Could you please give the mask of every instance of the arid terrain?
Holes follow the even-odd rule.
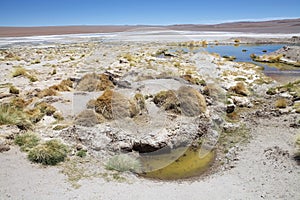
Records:
[[[123,27],[85,27],[33,28],[0,28],[0,36],[9,36],[0,39],[0,151],[0,199],[203,199],[299,199],[300,168],[299,164],[300,150],[300,79],[297,75],[299,66],[299,19],[282,21],[227,24],[213,26],[177,25],[168,28],[187,32],[157,32],[147,29],[140,32],[128,31],[124,34],[46,36],[15,38],[11,36],[22,36],[124,31]],[[279,44],[291,45],[282,47],[274,53],[265,51],[260,55],[251,55],[256,62],[236,62],[232,55],[223,56],[205,51],[208,46],[216,47],[220,45],[237,46],[250,43]],[[295,77],[279,83],[268,75],[260,63],[289,64]],[[202,160],[198,167],[185,166],[185,158],[189,149],[198,154],[191,161]],[[192,31],[226,31],[230,29],[230,33],[204,33]],[[174,176],[166,176],[174,167],[178,173]],[[162,150],[166,156],[155,160]],[[169,171],[163,171],[164,167],[174,165]],[[232,33],[236,31],[245,33]]]
[[[79,26],[41,27],[0,27],[0,37],[18,37],[23,36],[46,35],[53,35],[72,34],[95,33],[101,33],[122,32],[131,30],[136,29],[144,29],[142,28],[155,29],[160,28],[169,30],[180,31],[206,31],[215,32],[213,31],[222,32],[233,32],[256,33],[283,33],[287,34],[298,33],[300,32],[300,19],[289,19],[287,20],[278,20],[258,22],[237,22],[227,23],[208,25],[187,24],[183,24],[164,26],[148,26],[142,25],[130,26]]]

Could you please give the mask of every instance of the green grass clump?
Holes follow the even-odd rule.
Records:
[[[28,155],[28,159],[33,162],[40,163],[44,165],[55,165],[60,162],[63,162],[67,156],[68,150],[67,146],[63,144],[58,140],[51,140],[41,144],[40,144],[30,150]]]
[[[128,171],[135,172],[139,172],[141,169],[141,164],[139,160],[133,157],[126,154],[122,154],[114,156],[113,157],[109,159],[108,163],[106,164],[106,168],[110,170],[114,170],[122,172]]]
[[[15,136],[14,143],[21,147],[21,150],[26,152],[33,148],[33,147],[37,146],[40,140],[40,139],[36,134],[30,132],[23,134]]]
[[[87,150],[79,150],[76,154],[76,156],[81,157],[81,158],[86,157],[87,153]]]
[[[17,128],[24,129],[30,129],[32,125],[26,114],[27,113],[25,113],[18,109],[13,106],[5,104],[0,104],[0,126],[3,125],[15,125],[19,127]]]

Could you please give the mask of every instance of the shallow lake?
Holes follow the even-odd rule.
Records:
[[[294,66],[278,63],[268,63],[254,62],[250,57],[251,54],[260,55],[267,54],[275,51],[287,45],[283,44],[264,44],[260,45],[256,44],[254,45],[237,45],[239,46],[231,45],[216,45],[208,46],[205,48],[182,48],[186,52],[195,52],[206,51],[212,53],[216,53],[222,56],[232,56],[236,57],[235,62],[250,62],[260,66],[264,66],[264,73],[277,81],[282,82],[286,82],[293,81],[300,78],[300,67],[292,67]]]

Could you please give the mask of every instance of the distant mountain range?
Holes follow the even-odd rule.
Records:
[[[168,30],[189,31],[210,31],[233,32],[240,32],[263,33],[289,33],[293,34],[297,33],[300,34],[300,18],[296,19],[290,19],[278,20],[266,21],[252,22],[248,21],[242,22],[236,22],[216,24],[205,25],[201,24],[181,24],[162,26],[158,26],[138,25],[134,26],[130,25],[114,25],[84,26],[86,25],[78,26],[52,26],[30,27],[0,27],[0,37],[14,37],[23,36],[46,35],[76,34],[93,33],[102,33],[117,32],[128,31],[136,29],[141,30],[144,28],[148,29],[153,29],[160,28]]]

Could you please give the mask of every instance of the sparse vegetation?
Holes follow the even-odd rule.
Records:
[[[294,159],[300,163],[300,134],[297,134],[295,142],[295,148]]]
[[[59,140],[50,140],[46,142],[38,145],[30,150],[28,155],[28,159],[33,162],[40,163],[44,165],[55,165],[60,162],[64,161],[67,156],[68,149],[66,145],[62,144]]]
[[[55,113],[56,109],[56,108],[49,104],[45,102],[41,102],[41,103],[36,104],[36,108],[37,108],[43,113],[49,116]]]
[[[296,98],[300,97],[300,80],[293,82],[289,82],[289,83],[284,85],[272,88],[269,88],[267,92],[266,93],[270,95],[274,95],[278,93],[288,92],[295,98]]]
[[[110,158],[106,165],[106,168],[110,170],[114,170],[122,172],[128,171],[137,173],[141,171],[141,164],[139,160],[127,154],[119,154],[121,155],[117,155]]]
[[[12,74],[13,77],[23,76],[27,76],[28,72],[26,71],[27,70],[22,67],[19,67],[15,68],[15,69]]]
[[[145,97],[144,98],[143,94],[139,93],[136,93],[134,97],[134,100],[137,102],[137,106],[138,105],[140,110],[142,110],[146,108]]]
[[[47,89],[42,90],[39,92],[37,94],[38,97],[41,98],[48,96],[56,96],[57,94],[57,93],[54,89],[50,88],[45,88]]]
[[[283,56],[282,54],[274,55],[268,55],[258,56],[254,54],[251,54],[250,57],[251,57],[253,61],[260,62],[275,63],[281,62],[281,60]]]
[[[27,78],[32,82],[34,82],[38,80],[37,77],[36,77],[31,73],[28,72],[25,68],[21,67],[17,67],[17,69],[16,67],[12,74],[13,77],[23,76]]]
[[[33,148],[33,147],[37,146],[40,140],[40,139],[37,134],[35,134],[31,132],[26,132],[28,133],[18,135],[15,137],[14,142],[16,144],[20,147],[22,151],[26,151],[26,152]]]
[[[9,93],[14,94],[19,94],[20,90],[19,92],[19,89],[12,85],[11,87],[10,85],[9,92]]]
[[[275,107],[278,108],[286,108],[287,106],[287,100],[283,98],[279,98],[281,99],[277,99],[275,103]]]
[[[112,119],[115,117],[119,118],[132,117],[136,116],[139,112],[137,105],[135,101],[129,99],[123,95],[117,92],[113,92],[112,90],[108,89],[109,90],[105,90],[103,94],[99,97],[97,99],[95,103],[95,111],[99,114],[101,114],[104,118],[108,119]]]
[[[206,84],[205,80],[201,79],[197,77],[196,78],[189,74],[184,74],[186,75],[183,75],[180,77],[192,84],[205,86]]]
[[[58,85],[54,85],[49,88],[49,89],[53,89],[53,90],[62,92],[65,91],[71,91],[73,87],[73,82],[69,79],[65,79],[67,80],[62,80]]]
[[[32,61],[31,64],[38,64],[42,62],[38,59],[36,59]]]
[[[158,93],[154,96],[153,101],[158,107],[162,107],[165,111],[170,111],[176,114],[183,114],[187,116],[196,116],[206,111],[206,102],[204,97],[195,89],[191,87],[183,86],[182,87],[177,90],[179,91],[170,90],[166,91],[162,91]]]
[[[300,102],[295,102],[293,108],[295,109],[296,113],[300,113]],[[300,120],[299,119],[299,121],[300,121]]]
[[[235,56],[231,56],[225,55],[222,57],[229,61],[233,61],[237,58]]]
[[[28,117],[25,113],[11,105],[7,104],[0,104],[0,126],[3,125],[15,125],[19,127],[21,129],[30,129],[32,126],[31,122],[29,121]]]
[[[192,117],[192,116],[196,116],[202,113],[205,113],[207,107],[206,105],[206,101],[202,94],[200,92],[193,88],[191,87],[183,86],[179,88],[177,92],[180,103],[180,106],[181,114]]]
[[[76,154],[76,156],[81,157],[81,158],[86,157],[87,153],[87,150],[84,150],[83,149],[79,150]]]
[[[51,73],[51,75],[53,75],[57,74],[57,70],[55,69],[53,69]]]
[[[158,93],[154,96],[153,101],[158,107],[162,107],[163,109],[167,111],[171,111],[175,113],[180,114],[181,112],[180,107],[180,103],[177,97],[176,92],[177,91],[172,90],[168,90],[166,91],[162,91]]]
[[[239,82],[234,86],[232,87],[228,90],[235,92],[233,93],[239,94],[244,96],[248,96],[250,93],[248,89],[247,90],[246,86],[244,82]]]
[[[17,109],[21,110],[25,108],[30,102],[31,104],[31,100],[26,101],[22,98],[18,97],[14,98],[10,101],[10,106],[15,107]]]
[[[224,153],[226,153],[233,147],[238,144],[247,142],[250,138],[251,137],[249,129],[247,128],[245,124],[240,124],[240,126],[236,129],[238,130],[230,131],[224,131],[220,134],[219,143],[221,145],[221,149],[223,149]]]
[[[53,130],[57,131],[62,130],[68,127],[68,125],[57,125],[53,127]]]
[[[91,74],[87,74],[81,78],[81,79],[76,88],[79,91],[90,91],[88,92],[97,91],[103,91],[107,89],[111,89],[115,87],[115,86],[111,79],[108,75],[104,74],[101,74],[99,75],[95,73]]]

